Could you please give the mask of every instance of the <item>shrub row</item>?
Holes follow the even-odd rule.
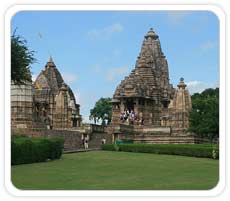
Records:
[[[12,138],[11,145],[11,163],[12,165],[25,164],[39,162],[44,162],[48,160],[58,159],[61,157],[63,148],[64,146],[64,139],[60,138],[30,138]]]
[[[219,157],[219,150],[217,146],[216,145],[188,144],[117,144],[119,145],[113,144],[104,144],[106,145],[102,145],[102,150],[117,151],[144,153],[165,154],[174,155],[188,156],[197,157],[211,158],[218,159]]]
[[[101,146],[102,150],[113,151],[117,151],[116,148],[117,147],[119,146],[115,144],[102,144]]]

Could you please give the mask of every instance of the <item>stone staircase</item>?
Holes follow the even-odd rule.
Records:
[[[82,148],[84,149],[79,149],[67,151],[64,151],[64,154],[75,153],[83,152],[96,151],[101,150],[101,148],[92,148],[86,149]]]

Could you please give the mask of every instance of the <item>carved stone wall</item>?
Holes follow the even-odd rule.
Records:
[[[34,129],[30,128],[32,129],[13,129],[12,131],[12,135],[24,135],[30,137],[36,138],[37,137],[51,137],[49,138],[56,137],[60,137],[64,138],[65,142],[64,143],[64,151],[73,151],[84,148],[82,142],[82,137],[83,133],[78,131],[70,130],[50,130],[46,129],[44,130]],[[88,133],[89,137],[89,148],[100,148],[102,143],[102,139],[106,139],[106,143],[112,143],[112,135],[105,132],[97,132],[92,129],[91,128],[92,132]]]

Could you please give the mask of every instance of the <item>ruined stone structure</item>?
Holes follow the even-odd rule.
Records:
[[[151,28],[150,31],[145,35],[139,56],[137,58],[136,64],[129,76],[125,77],[118,86],[115,91],[112,102],[113,106],[111,131],[117,136],[129,133],[128,137],[132,136],[131,138],[137,141],[142,141],[137,139],[141,135],[143,141],[154,143],[153,137],[148,139],[147,135],[155,135],[162,134],[169,136],[173,134],[185,134],[185,131],[188,127],[188,115],[191,108],[191,98],[184,82],[184,78],[181,78],[177,89],[173,88],[172,84],[170,84],[168,66],[167,60],[162,51],[158,35]],[[124,122],[122,114],[128,114],[128,118]],[[120,124],[127,124],[131,126],[127,127]],[[132,113],[134,119],[131,118]]]
[[[11,87],[11,122],[12,128],[17,128],[58,129],[67,129],[81,126],[80,104],[76,104],[76,101],[74,95],[71,89],[64,81],[60,73],[53,62],[51,57],[45,66],[45,69],[41,71],[34,83],[29,83],[20,86],[12,84]]]

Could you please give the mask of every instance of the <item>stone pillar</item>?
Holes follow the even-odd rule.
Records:
[[[134,98],[134,111],[137,115],[139,111],[138,99],[137,97],[135,100]]]
[[[111,120],[113,124],[119,124],[120,122],[120,116],[121,110],[120,106],[121,104],[120,100],[114,99],[113,98],[111,102],[112,106],[112,120]]]
[[[63,85],[60,89],[59,93],[56,95],[55,102],[56,103],[54,119],[54,129],[64,129],[68,128],[69,125],[68,116],[71,120],[71,116],[69,117],[70,114],[68,110],[68,104],[67,93],[67,89],[65,85]]]
[[[124,104],[124,100],[122,99],[121,98],[120,105],[120,111],[123,112],[125,108]]]

